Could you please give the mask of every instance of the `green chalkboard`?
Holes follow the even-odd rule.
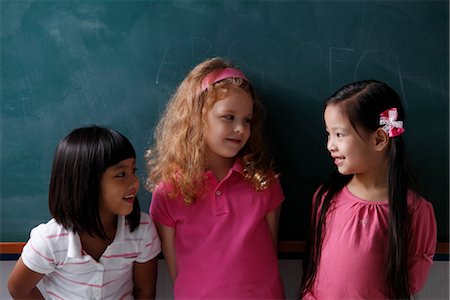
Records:
[[[115,0],[101,1],[1,0],[0,4],[1,14],[1,111],[0,194],[1,200],[0,241],[26,241],[31,228],[48,219],[47,196],[52,157],[58,141],[75,127],[91,124],[111,126],[128,136],[137,149],[139,176],[144,179],[143,152],[152,141],[154,127],[170,95],[187,72],[200,61],[213,56],[227,57],[240,65],[254,84],[267,109],[267,133],[286,195],[281,217],[280,240],[305,240],[307,210],[314,190],[328,175],[333,167],[325,148],[325,134],[322,122],[322,102],[334,91],[348,82],[364,79],[378,79],[386,82],[398,91],[405,103],[408,116],[406,141],[410,159],[425,196],[433,203],[437,215],[439,242],[448,242],[449,180],[449,1],[199,1],[183,0],[175,1]],[[141,189],[139,196],[143,210],[148,210],[150,194]]]

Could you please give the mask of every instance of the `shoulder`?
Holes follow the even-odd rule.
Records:
[[[408,197],[408,209],[412,224],[417,227],[428,228],[432,231],[437,231],[436,226],[437,228],[434,210],[432,204],[424,198],[418,194],[414,192],[409,192]]]
[[[316,202],[318,197],[320,196],[320,201],[323,201],[330,191],[330,187],[324,184],[320,184],[314,192],[313,195],[313,200],[314,204]],[[333,199],[331,199],[335,201],[340,199],[345,195],[351,195],[348,191],[347,187],[345,186],[344,186],[333,192]]]
[[[145,227],[152,224],[153,223],[151,217],[146,213],[141,211],[140,214],[140,220],[139,227]]]
[[[129,249],[136,249],[139,254],[136,261],[141,262],[145,262],[154,257],[161,251],[161,245],[159,237],[156,228],[152,219],[147,213],[141,212],[140,225],[132,232],[128,232],[129,236],[125,238],[126,244]]]
[[[152,193],[152,198],[161,198],[161,197],[165,198],[170,194],[174,194],[176,190],[175,185],[174,183],[170,182],[159,182],[161,183],[157,184],[153,192]]]
[[[434,210],[431,202],[430,202],[426,199],[414,191],[409,191],[408,193],[408,197],[407,201],[408,205],[408,209],[410,213],[412,215],[425,212],[433,212],[434,214]]]
[[[408,195],[408,207],[410,215],[410,233],[411,239],[410,243],[412,248],[411,253],[417,257],[428,258],[427,260],[431,262],[433,256],[436,248],[437,234],[437,225],[433,207],[431,203],[421,196],[414,192],[410,192]]]
[[[138,227],[135,230],[131,232],[127,222],[126,225],[126,229],[124,235],[124,240],[129,243],[128,247],[132,247],[133,242],[134,246],[140,248],[144,245],[150,242],[157,240],[158,238],[156,227],[151,217],[147,213],[141,212],[140,222]]]
[[[70,237],[71,233],[65,229],[53,219],[44,224],[41,224],[31,230],[30,238],[24,247],[22,253],[22,257],[25,264],[31,269],[44,274],[52,268],[48,265],[58,262],[64,261],[72,239]],[[71,244],[75,243],[73,240]]]
[[[163,182],[158,184],[152,194],[150,205],[150,213],[153,217],[153,209],[168,209],[171,207],[175,208],[176,207],[182,207],[184,204],[184,200],[183,196],[179,190],[175,187],[173,183],[169,182]]]
[[[282,187],[280,180],[278,176],[274,176],[272,180],[272,182],[269,188],[270,190],[271,200],[272,204],[269,208],[269,210],[271,210],[277,207],[285,200],[285,196]]]
[[[271,174],[271,183],[269,187],[270,190],[279,193],[283,193],[282,185],[280,180],[279,176],[275,176]]]
[[[58,240],[59,237],[64,237],[68,235],[69,231],[65,229],[62,225],[58,224],[53,218],[46,223],[41,224],[32,229],[30,234],[30,238],[37,237],[35,236],[39,236],[42,238],[50,240]]]
[[[140,219],[139,226],[132,232],[129,233],[132,235],[140,235],[152,231],[155,226],[153,221],[151,217],[147,213],[143,212],[140,212]]]
[[[271,210],[277,207],[283,202],[285,198],[281,183],[279,177],[277,176],[269,175],[273,177],[271,179],[270,177],[270,182],[267,188],[266,188],[259,190],[255,190],[253,187],[250,189],[252,193],[255,193],[261,197],[268,200],[269,206],[269,210]]]
[[[263,183],[259,187],[254,185],[251,180],[248,180],[243,173],[234,171],[232,174],[235,174],[236,177],[232,177],[229,180],[229,184],[239,187],[242,187],[243,190],[248,193],[254,193],[254,192],[258,193],[279,194],[283,194],[283,190],[279,176],[272,173],[266,174]]]

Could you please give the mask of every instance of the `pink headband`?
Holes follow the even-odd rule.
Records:
[[[406,131],[403,127],[403,121],[397,121],[398,115],[397,109],[395,108],[391,108],[386,110],[380,114],[380,118],[379,125],[383,125],[382,130],[386,132],[389,136],[390,137],[395,137],[400,135]]]
[[[223,68],[225,69],[220,69],[212,72],[206,75],[202,81],[201,86],[201,92],[205,91],[208,87],[222,80],[230,78],[240,78],[245,80],[248,81],[247,77],[245,76],[243,72],[238,69],[232,68]]]

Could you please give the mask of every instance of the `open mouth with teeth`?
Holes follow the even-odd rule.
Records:
[[[133,194],[128,194],[130,195],[125,195],[123,198],[124,200],[129,202],[133,202],[135,195]]]

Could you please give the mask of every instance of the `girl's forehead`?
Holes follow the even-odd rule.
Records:
[[[349,121],[348,117],[346,113],[342,108],[341,106],[337,105],[328,105],[325,110],[324,113],[324,117],[325,121],[334,122],[340,122],[349,123]]]
[[[232,93],[238,92],[242,92],[246,93],[250,95],[250,91],[246,87],[237,85],[236,83],[231,82],[227,82],[222,85],[219,85],[214,88],[211,92],[212,92],[215,98],[222,98]]]
[[[134,157],[129,157],[127,158],[123,158],[122,160],[115,162],[107,167],[105,168],[113,168],[111,169],[127,167],[131,165],[135,165],[136,163],[136,158]]]
[[[233,86],[229,87],[226,87],[228,88],[218,91],[213,92],[213,94],[209,96],[209,105],[208,105],[210,109],[218,102],[222,100],[237,97],[239,97],[251,100],[253,102],[254,100],[249,92],[241,88]]]
[[[236,91],[229,94],[225,97],[216,101],[215,102],[212,109],[215,110],[219,109],[220,110],[248,110],[253,111],[253,100],[247,92],[241,91]]]

